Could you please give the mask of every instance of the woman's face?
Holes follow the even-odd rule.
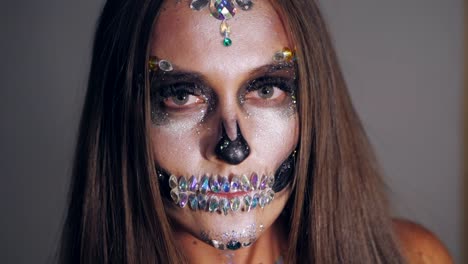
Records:
[[[223,46],[219,29],[221,21],[212,17],[207,9],[199,11],[191,10],[186,1],[167,0],[155,24],[151,46],[151,56],[169,61],[173,67],[172,71],[156,70],[152,79],[152,125],[151,134],[156,167],[162,171],[160,179],[164,190],[166,212],[177,226],[177,231],[187,233],[216,247],[234,249],[249,245],[271,226],[283,209],[291,191],[290,184],[273,185],[272,179],[280,173],[292,173],[287,168],[298,142],[299,125],[294,96],[296,88],[294,63],[274,62],[273,55],[285,47],[291,47],[279,16],[268,1],[256,1],[254,7],[248,11],[238,10],[235,17],[227,21],[231,27],[232,47]]]

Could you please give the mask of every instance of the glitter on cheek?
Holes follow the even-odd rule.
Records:
[[[153,124],[162,129],[166,131],[170,131],[170,132],[178,134],[185,133],[188,131],[193,130],[199,135],[199,124],[203,123],[206,114],[206,110],[202,109],[195,113],[193,113],[187,116],[180,117],[174,116],[168,113],[161,112],[157,113],[157,117],[153,118]]]

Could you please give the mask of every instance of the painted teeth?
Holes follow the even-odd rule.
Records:
[[[189,180],[188,182],[189,188],[190,191],[195,192],[198,190],[198,183],[197,178],[193,175],[192,175]]]
[[[263,208],[274,200],[275,193],[272,189],[274,182],[274,176],[259,175],[253,172],[249,178],[246,174],[233,176],[230,182],[228,177],[215,175],[203,175],[200,179],[193,175],[187,178],[183,176],[179,177],[172,175],[169,178],[170,195],[174,203],[183,208],[187,207],[195,211],[199,210],[214,213],[220,213],[226,215],[230,212],[235,212],[241,210],[247,212],[258,207]],[[232,198],[218,197],[217,193],[235,193],[238,192],[253,192],[249,194]]]

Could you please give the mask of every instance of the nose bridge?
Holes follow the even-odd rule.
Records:
[[[237,138],[237,134],[241,132],[238,130],[239,112],[239,105],[237,101],[235,96],[225,96],[220,102],[221,123],[221,125],[224,129],[226,134],[231,141],[235,140]]]
[[[220,120],[219,128],[221,137],[215,147],[215,151],[217,158],[227,163],[234,165],[238,164],[245,160],[250,155],[250,148],[247,142],[244,138],[240,127],[239,126],[239,118],[241,113],[240,104],[238,103],[237,96],[230,95],[226,95],[220,98],[219,102]]]

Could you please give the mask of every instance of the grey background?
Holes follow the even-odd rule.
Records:
[[[334,38],[340,59],[352,96],[383,167],[396,215],[413,219],[434,231],[449,248],[457,263],[461,263],[461,142],[463,1],[459,0],[400,0],[384,1],[362,0],[321,0]],[[89,65],[92,34],[103,1],[25,0],[3,3],[0,9],[0,59],[0,115],[1,119],[0,142],[0,203],[2,215],[0,219],[0,258],[2,263],[41,263],[50,262],[55,251],[63,218],[70,171],[72,154]]]

